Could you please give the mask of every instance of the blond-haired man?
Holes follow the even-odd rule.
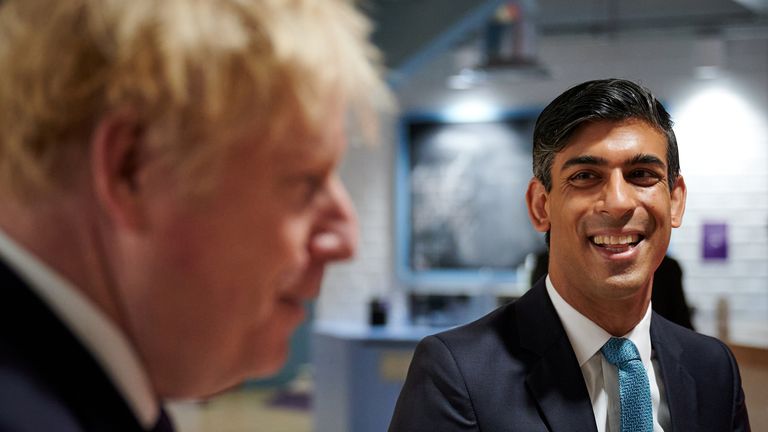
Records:
[[[350,111],[367,126],[378,98],[387,99],[375,66],[375,52],[367,41],[368,23],[346,0],[10,0],[0,4],[0,314],[0,431],[113,431],[172,430],[160,406],[165,398],[205,397],[249,378],[274,373],[285,361],[289,334],[303,316],[303,302],[317,295],[325,264],[352,256],[356,243],[356,216],[335,169],[345,150],[345,119]]]

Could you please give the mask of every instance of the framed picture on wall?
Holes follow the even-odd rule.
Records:
[[[410,113],[401,118],[400,143],[396,164],[396,186],[397,268],[400,279],[408,286],[428,285],[432,286],[473,285],[493,283],[516,282],[517,269],[529,254],[544,249],[542,235],[534,231],[528,219],[525,201],[525,191],[532,174],[531,161],[532,134],[538,110],[521,110],[503,113],[482,121],[457,122],[430,113]]]

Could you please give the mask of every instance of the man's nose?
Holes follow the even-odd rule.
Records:
[[[602,191],[602,196],[599,205],[600,212],[614,218],[619,219],[631,213],[636,206],[635,193],[633,185],[625,179],[623,173],[619,172],[614,172],[609,177]]]
[[[319,222],[310,240],[309,249],[312,258],[317,261],[332,261],[350,259],[355,253],[357,248],[359,232],[358,225],[358,219],[353,205],[346,189],[336,174],[329,181],[327,192],[327,202],[323,203]]]

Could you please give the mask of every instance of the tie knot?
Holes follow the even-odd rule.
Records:
[[[604,356],[608,362],[619,367],[629,361],[634,360],[640,360],[640,355],[634,343],[630,339],[613,337],[607,341],[601,350]]]

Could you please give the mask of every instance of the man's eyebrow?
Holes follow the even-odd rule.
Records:
[[[588,155],[582,155],[570,159],[565,162],[562,169],[566,169],[573,166],[580,165],[587,165],[600,166],[607,165],[608,161],[605,159],[600,157]],[[640,165],[654,165],[662,168],[666,168],[665,162],[658,157],[650,154],[638,154],[628,159],[624,163],[625,166]]]
[[[579,165],[595,165],[599,166],[603,165],[607,165],[607,160],[603,158],[588,155],[574,157],[568,160],[564,163],[562,169],[566,169],[572,166]]]
[[[654,165],[662,168],[666,168],[666,163],[656,156],[648,154],[639,154],[625,161],[625,165]]]

